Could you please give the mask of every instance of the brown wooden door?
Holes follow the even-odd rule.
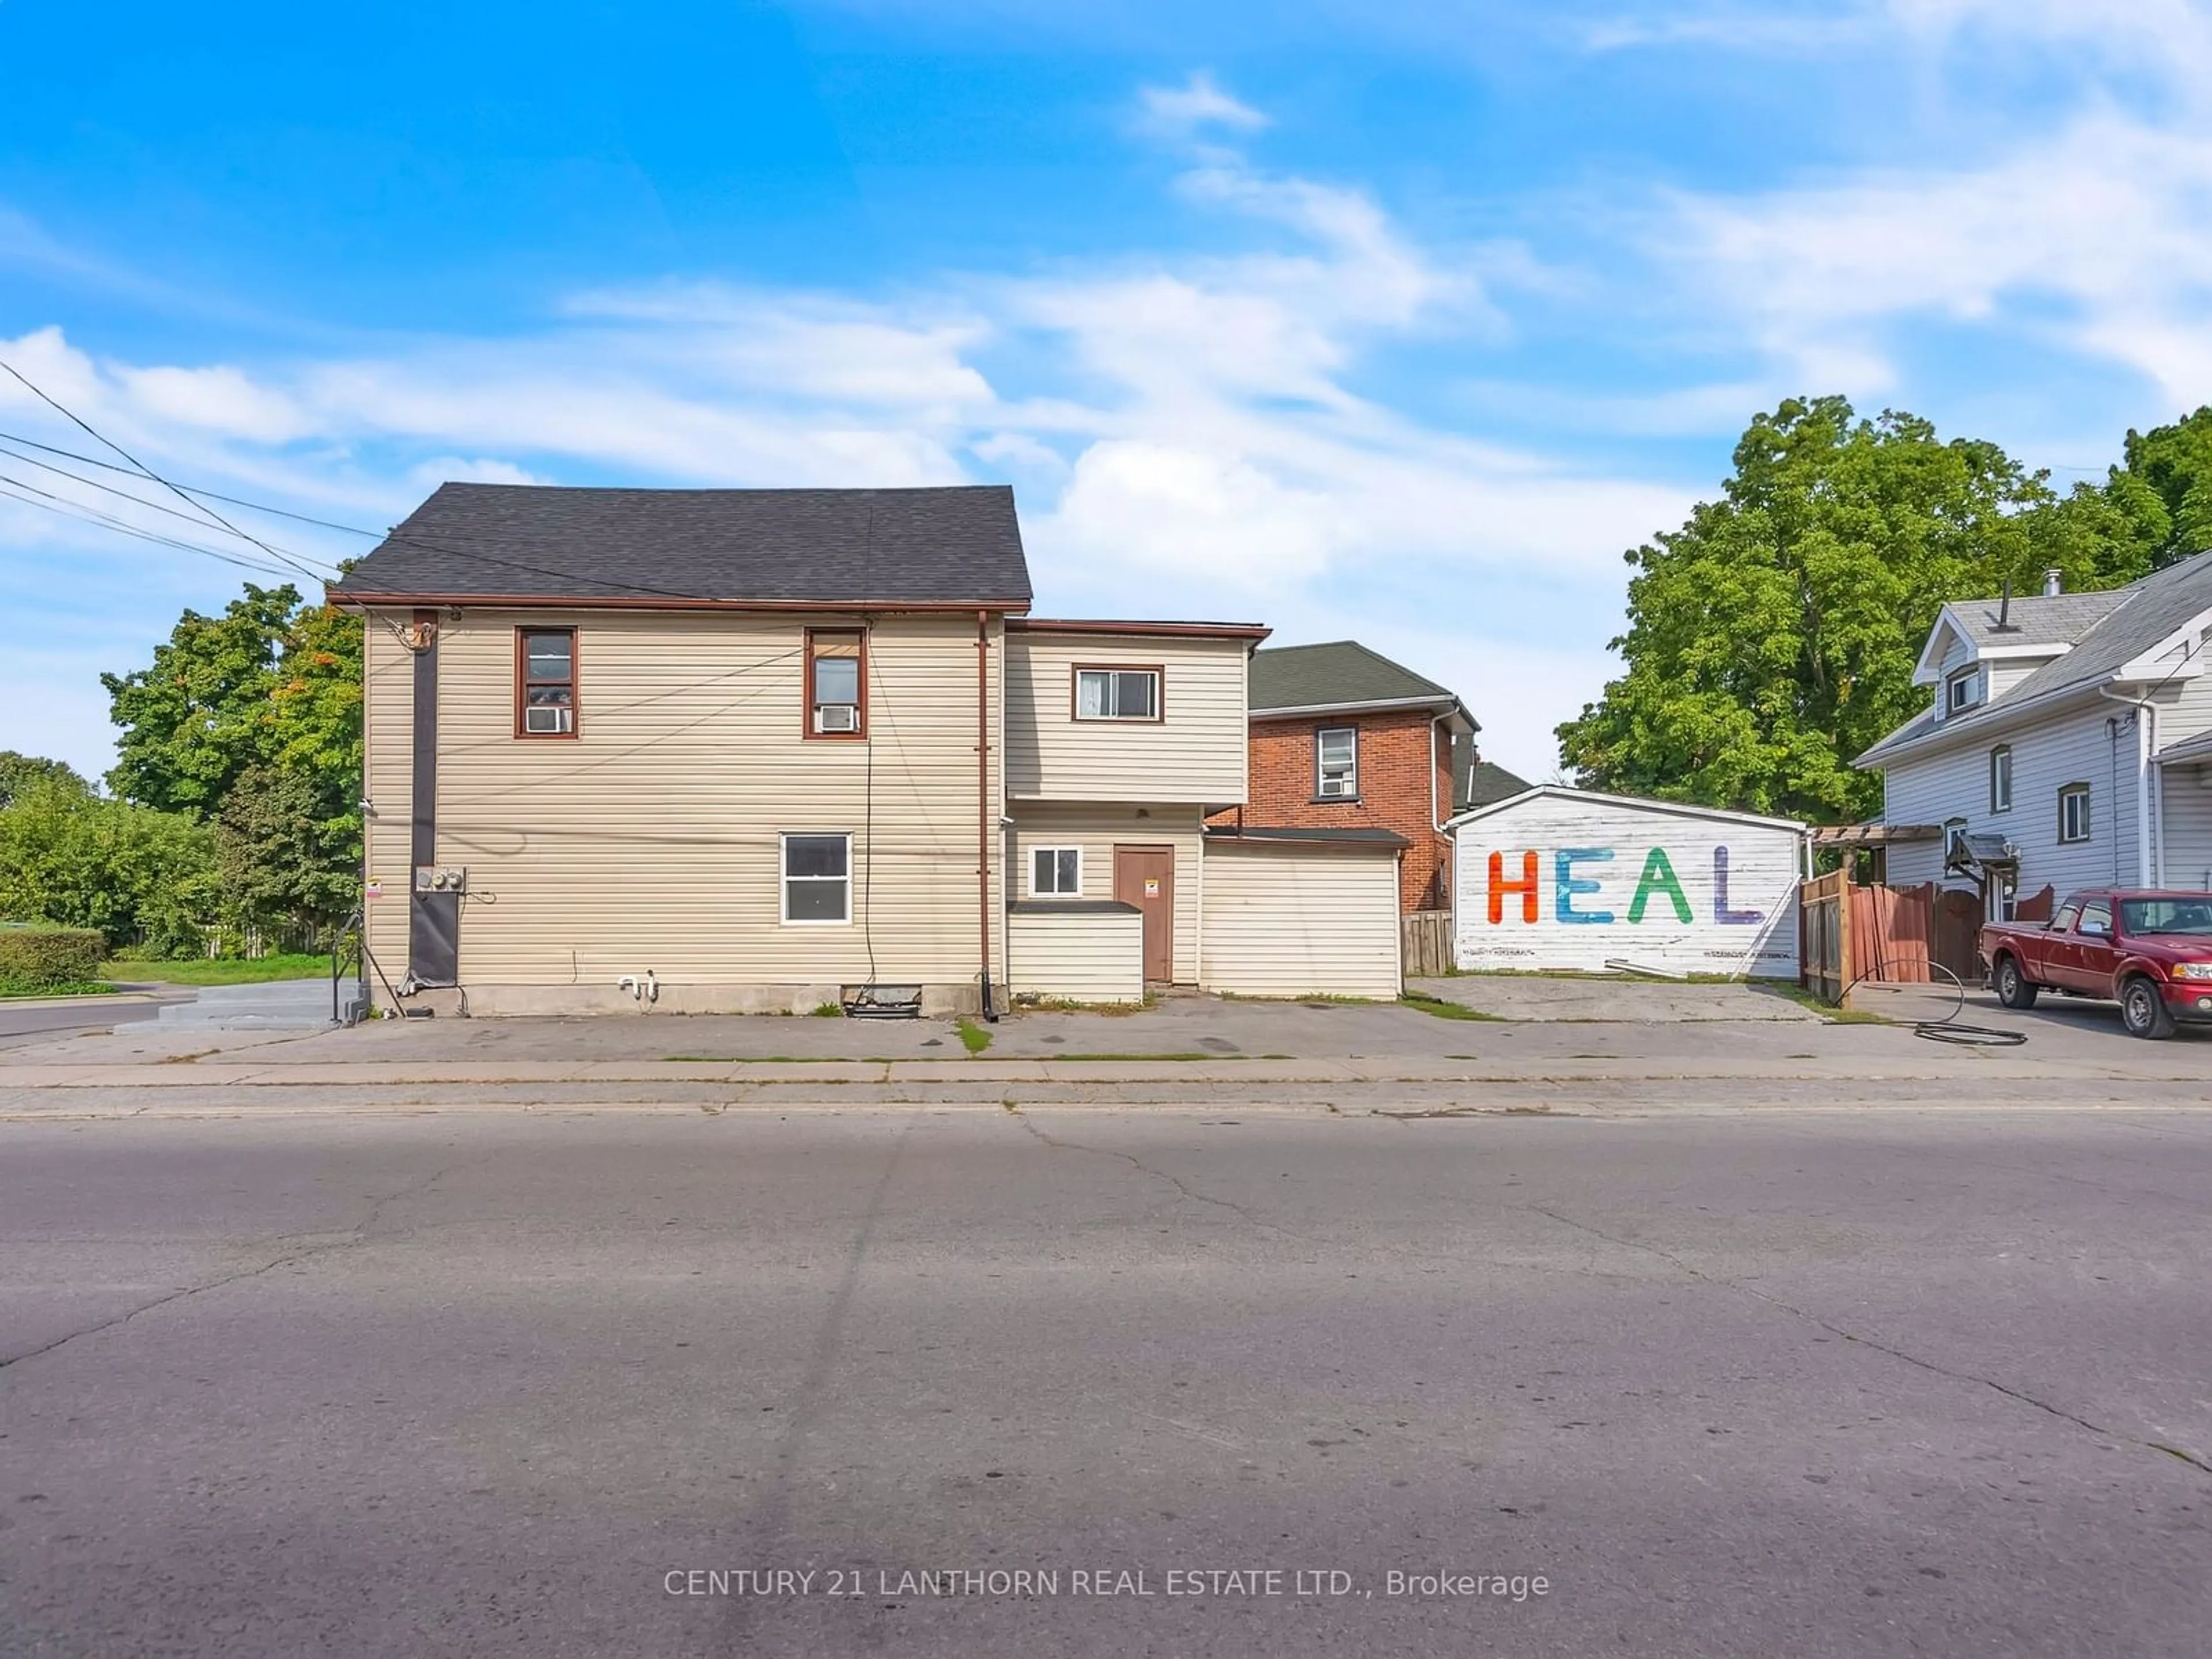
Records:
[[[1147,982],[1167,982],[1173,979],[1174,896],[1174,857],[1171,847],[1116,846],[1114,850],[1114,897],[1138,908],[1143,915],[1143,974]]]

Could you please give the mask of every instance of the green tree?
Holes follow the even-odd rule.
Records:
[[[2101,493],[2116,511],[2128,517],[2148,550],[2149,564],[2158,568],[2212,547],[2212,406],[2204,406],[2179,422],[2141,434],[2130,428],[2124,442],[2124,465],[2112,468]]]
[[[90,784],[65,763],[10,750],[0,750],[0,809],[4,809],[29,787],[40,783],[58,784],[83,793],[90,793]]]
[[[142,941],[159,953],[198,953],[203,925],[216,921],[222,902],[213,831],[191,818],[98,797],[64,781],[47,780],[28,786],[0,814],[0,916],[100,930],[114,947]]]
[[[1629,628],[1613,644],[1627,667],[1581,715],[1558,728],[1565,759],[1582,783],[1597,788],[1829,821],[1868,816],[1881,805],[1881,778],[1852,769],[1852,758],[1927,704],[1928,692],[1910,684],[1913,665],[1942,601],[1996,592],[2005,580],[2024,592],[2051,566],[2075,589],[2126,580],[2148,564],[2148,550],[2132,537],[2144,505],[2094,490],[2063,501],[1993,443],[1940,438],[1929,422],[1898,411],[1862,420],[1841,397],[1788,401],[1755,418],[1739,442],[1720,500],[1698,504],[1683,526],[1630,552]]]
[[[357,896],[361,852],[362,636],[360,619],[325,605],[307,605],[291,586],[264,589],[250,584],[218,618],[187,611],[149,667],[125,676],[102,676],[121,736],[110,786],[131,803],[189,815],[216,826],[230,897],[238,918],[265,926],[289,921],[326,922],[346,915]]]

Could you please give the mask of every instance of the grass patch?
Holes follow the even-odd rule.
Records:
[[[119,988],[112,983],[102,981],[67,981],[58,984],[39,987],[19,986],[0,982],[0,1000],[29,1000],[105,994],[116,992]]]
[[[254,959],[112,960],[103,965],[102,972],[119,977],[197,987],[212,987],[329,977],[331,960],[327,954],[284,953]]]
[[[1149,995],[1139,1001],[1091,1002],[1057,997],[1019,997],[1016,999],[1018,1011],[1024,1012],[1054,1012],[1082,1013],[1111,1017],[1122,1017],[1139,1012],[1154,1005],[1158,998]]]
[[[1764,988],[1820,1016],[1829,1023],[1846,1024],[1891,1024],[1898,1023],[1886,1016],[1864,1010],[1838,1007],[1828,1004],[1810,990],[1784,981],[1765,981]]]
[[[991,1032],[966,1018],[962,1018],[957,1023],[957,1030],[962,1043],[970,1056],[979,1056],[992,1044],[993,1036]]]
[[[841,1005],[833,1001],[825,1001],[811,1010],[809,1017],[821,1018],[841,1018],[845,1017],[845,1012]]]
[[[1455,1002],[1416,993],[1408,993],[1400,999],[1402,1005],[1440,1018],[1457,1020],[1497,1023],[1502,1017]]]

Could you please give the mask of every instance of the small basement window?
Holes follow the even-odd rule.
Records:
[[[1033,896],[1079,896],[1082,890],[1082,852],[1079,847],[1039,847],[1031,848],[1031,892]]]
[[[2084,782],[2065,786],[2058,793],[2058,839],[2061,843],[2087,842],[2092,838],[2091,787]]]
[[[810,738],[854,738],[866,737],[866,634],[857,630],[808,630],[806,635],[806,691],[807,720],[805,735]]]
[[[782,881],[782,921],[790,924],[845,924],[850,921],[850,836],[847,834],[787,833],[781,838]]]
[[[1157,720],[1161,718],[1161,669],[1154,668],[1099,667],[1078,667],[1074,672],[1074,717],[1079,720]]]
[[[518,737],[570,738],[576,734],[575,629],[520,629],[517,633],[515,733]]]
[[[1357,758],[1358,738],[1356,727],[1324,728],[1316,732],[1316,797],[1324,799],[1356,799],[1358,793]]]

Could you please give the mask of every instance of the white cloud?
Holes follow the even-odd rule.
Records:
[[[1270,124],[1267,115],[1224,91],[1207,71],[1194,71],[1181,87],[1147,86],[1139,91],[1139,109],[1146,129],[1170,137],[1188,138],[1206,127],[1219,127],[1239,132],[1252,132]]]

